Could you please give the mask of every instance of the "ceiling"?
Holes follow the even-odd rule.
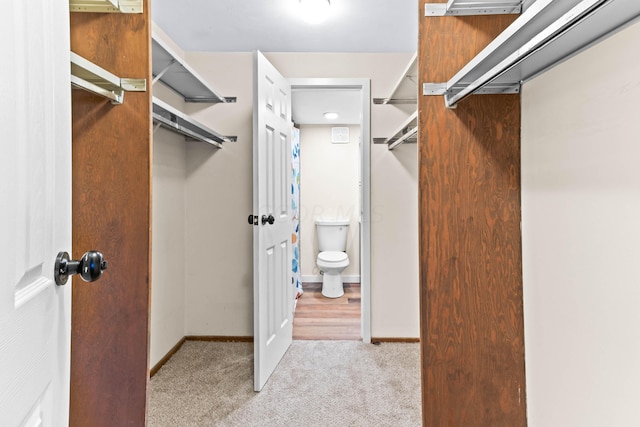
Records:
[[[415,0],[331,0],[331,14],[325,22],[315,25],[306,24],[299,16],[299,0],[153,0],[151,12],[153,21],[175,42],[185,51],[216,52],[246,52],[258,49],[264,52],[414,52],[417,48],[418,16],[419,2]]]
[[[153,0],[151,12],[153,21],[185,52],[251,52],[257,49],[264,52],[348,52],[352,53],[401,52],[415,52],[417,48],[419,2],[415,0],[331,0],[331,14],[324,23],[313,25],[304,22],[299,15],[299,0]],[[315,90],[295,90],[292,95],[292,110],[294,121],[299,124],[360,124],[361,104],[359,91]],[[328,111],[338,112],[341,116],[335,120],[326,120],[321,114]]]
[[[361,109],[362,103],[360,90],[348,89],[294,89],[292,92],[292,117],[294,122],[301,125],[314,124],[359,125],[361,122]],[[338,118],[331,120],[324,118],[323,112],[334,112],[338,114]]]

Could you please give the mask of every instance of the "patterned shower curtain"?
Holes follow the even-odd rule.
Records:
[[[299,232],[300,210],[300,130],[292,126],[292,184],[291,188],[292,196],[292,247],[293,251],[292,262],[292,268],[293,274],[292,279],[295,290],[294,294],[296,299],[302,295],[303,291],[302,287],[299,257],[300,253],[299,244],[300,230]]]

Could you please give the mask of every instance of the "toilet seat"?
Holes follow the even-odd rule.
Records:
[[[325,251],[318,254],[317,261],[325,265],[330,266],[338,267],[344,264],[349,265],[349,259],[347,253],[343,252],[335,251]]]

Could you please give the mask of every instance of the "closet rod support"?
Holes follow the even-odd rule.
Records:
[[[136,14],[143,13],[143,0],[69,0],[69,11],[72,12],[107,13],[127,13]]]
[[[147,88],[146,85],[146,79],[126,78],[121,78],[120,80],[121,84],[120,85],[123,90],[129,92],[145,92]]]
[[[447,83],[423,83],[423,96],[437,96],[444,95],[448,92]]]
[[[143,0],[119,0],[119,8],[122,13],[143,13]]]
[[[520,92],[520,83],[505,83],[491,82],[480,88],[474,93],[479,94],[516,94]],[[457,89],[462,89],[463,87],[454,86],[450,89],[447,83],[423,83],[423,96],[446,95],[450,94]]]
[[[520,14],[522,10],[521,0],[486,1],[482,2],[473,2],[454,0],[450,0],[446,3],[429,3],[425,4],[425,17],[460,16],[483,15],[510,14]]]
[[[448,83],[423,83],[423,96],[444,96],[446,107],[450,109],[454,109],[458,101],[454,102],[456,96],[464,90],[464,86],[456,85],[449,87]],[[490,82],[476,89],[473,93],[476,94],[516,94],[520,93],[521,86],[521,82],[513,83],[508,83]]]

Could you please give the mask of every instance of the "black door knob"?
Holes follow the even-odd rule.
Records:
[[[71,260],[67,252],[59,252],[55,262],[54,273],[54,278],[57,285],[62,285],[66,284],[68,277],[78,273],[82,279],[87,282],[92,282],[98,280],[102,274],[107,268],[108,263],[104,258],[102,253],[98,251],[89,251],[84,254],[80,260]]]
[[[273,225],[275,221],[275,218],[271,214],[267,216],[266,215],[262,215],[261,222],[262,220],[262,225],[265,225],[266,223],[270,223],[268,224]]]

